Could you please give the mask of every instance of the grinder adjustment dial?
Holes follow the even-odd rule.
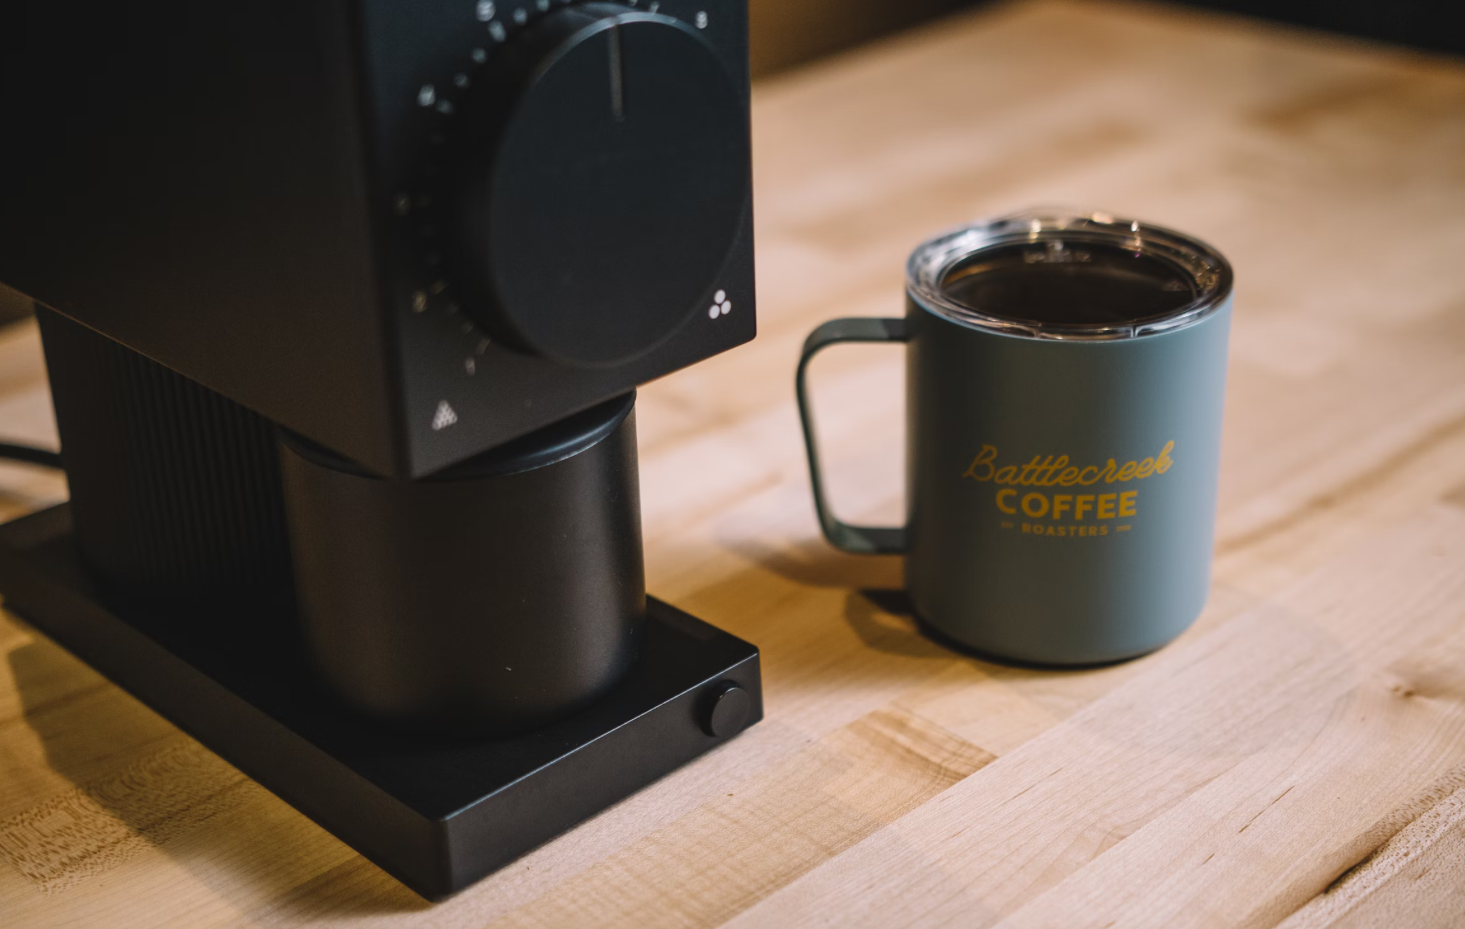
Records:
[[[461,107],[449,190],[455,239],[451,272],[465,312],[497,339],[560,363],[584,368],[627,362],[661,343],[703,306],[735,238],[749,193],[747,112],[732,78],[694,27],[671,17],[607,3],[588,3],[551,11],[514,33],[475,77]]]

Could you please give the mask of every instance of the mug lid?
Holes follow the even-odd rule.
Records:
[[[1017,213],[964,226],[926,241],[911,254],[906,269],[906,293],[924,309],[964,325],[1018,337],[1071,340],[1107,340],[1133,338],[1176,330],[1199,322],[1218,310],[1232,293],[1232,267],[1218,251],[1199,240],[1167,228],[1104,214],[1048,209]],[[1130,306],[1109,307],[1104,313],[1076,313],[1067,318],[1015,308],[967,286],[964,294],[959,282],[976,281],[975,273],[1000,273],[994,268],[1004,261],[1011,271],[1053,259],[1088,262],[1096,255],[1101,260],[1072,266],[1099,273],[1107,260],[1131,286],[1142,278],[1152,292]],[[1083,279],[1070,277],[1069,288],[1086,286]],[[1119,269],[1112,256],[1119,256],[1130,268]]]

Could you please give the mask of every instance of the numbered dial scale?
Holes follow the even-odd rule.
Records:
[[[425,455],[417,471],[462,457],[465,449],[496,443],[752,337],[751,245],[745,27],[741,6],[671,2],[630,4],[549,0],[518,4],[449,2],[421,17],[383,3],[370,7],[367,30],[399,53],[373,72],[389,252],[406,379],[408,423]]]

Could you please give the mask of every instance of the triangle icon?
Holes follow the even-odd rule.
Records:
[[[458,416],[446,400],[440,400],[430,426],[435,431],[439,431],[458,422]]]

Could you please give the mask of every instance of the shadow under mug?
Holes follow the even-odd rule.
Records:
[[[1069,666],[1107,663],[1146,654],[1175,638],[1199,616],[1209,590],[1232,280],[1226,259],[1204,243],[1164,228],[1106,217],[1031,212],[966,227],[921,244],[907,263],[907,313],[904,319],[850,318],[828,321],[810,334],[803,348],[796,383],[817,512],[828,542],[847,552],[905,555],[905,585],[917,618],[941,639],[984,656],[1027,664]],[[849,525],[832,515],[824,489],[808,394],[807,367],[816,352],[839,342],[901,342],[907,352],[907,525],[876,527]]]

